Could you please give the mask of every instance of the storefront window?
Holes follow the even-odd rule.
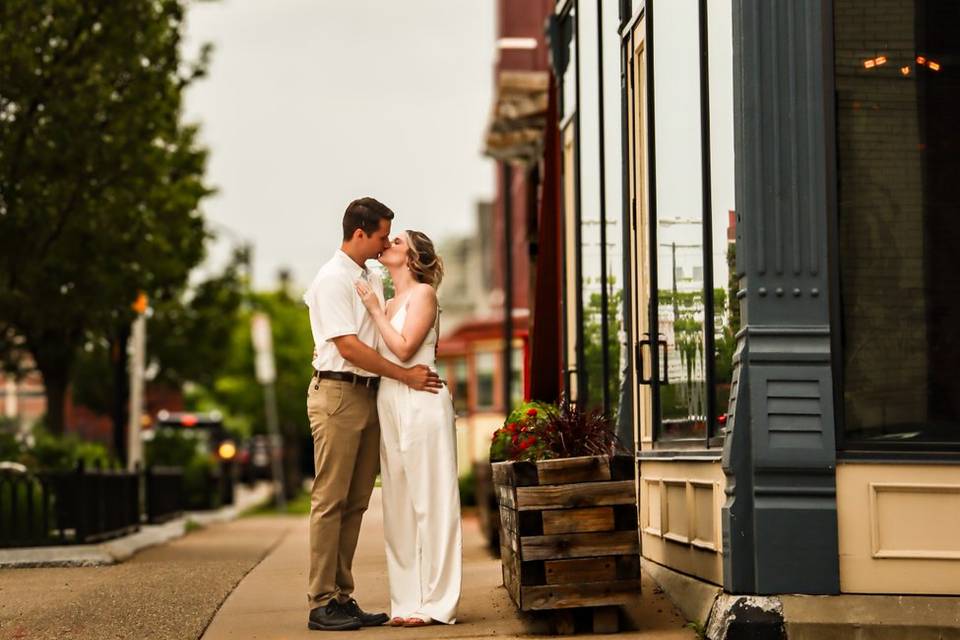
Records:
[[[740,322],[739,304],[736,295],[738,284],[735,274],[736,244],[735,186],[734,177],[733,80],[732,48],[733,42],[731,0],[711,0],[707,5],[707,21],[709,72],[711,203],[711,228],[714,354],[713,373],[714,412],[713,435],[721,435],[725,429],[733,370],[733,359]]]
[[[957,275],[957,250],[960,245],[960,128],[956,127],[960,101],[960,6],[957,2],[910,0],[885,5],[882,11],[866,0],[837,1],[834,19],[837,132],[839,249],[842,362],[838,375],[842,385],[843,426],[846,446],[903,444],[921,448],[960,443],[960,279]]]
[[[496,359],[499,354],[494,352],[477,352],[474,357],[474,361],[476,385],[476,410],[489,410],[494,408],[495,398],[494,389],[496,363]]]
[[[659,356],[658,376],[659,439],[706,438],[707,404],[705,353],[705,302],[701,152],[699,37],[699,13],[697,0],[672,0],[667,3],[657,3],[653,22],[654,36],[654,82],[656,187],[655,242],[658,339],[654,340]]]

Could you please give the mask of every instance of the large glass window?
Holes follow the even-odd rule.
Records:
[[[654,69],[655,153],[656,173],[655,254],[658,338],[654,341],[659,357],[658,375],[659,439],[705,438],[706,434],[707,408],[705,350],[705,301],[701,154],[699,9],[697,0],[672,0],[666,3],[656,3],[653,22]]]
[[[713,368],[714,419],[713,434],[722,434],[725,427],[731,387],[736,336],[740,326],[739,302],[736,296],[738,285],[735,274],[736,244],[736,232],[734,159],[732,33],[732,0],[711,0],[707,4],[707,14],[710,126],[710,152],[711,192],[710,196],[712,265],[714,357]]]
[[[835,65],[837,130],[840,293],[842,320],[842,396],[844,433],[847,442],[908,443],[921,448],[936,443],[960,444],[960,281],[957,275],[957,249],[960,245],[960,133],[957,123],[960,104],[960,3],[937,0],[904,0],[882,6],[865,0],[835,2]]]
[[[582,121],[581,151],[578,155],[581,164],[580,233],[581,252],[580,277],[583,330],[583,368],[586,380],[586,401],[589,407],[604,408],[605,360],[604,351],[607,347],[604,337],[605,310],[603,304],[604,271],[601,236],[601,227],[604,218],[599,201],[599,166],[597,123],[599,116],[595,80],[587,87],[582,88],[580,117]],[[590,63],[591,74],[595,79],[596,69],[595,51],[595,33],[585,34],[581,27],[581,39],[589,41],[592,45],[591,56],[584,56],[583,64]],[[592,25],[587,20],[584,25]]]
[[[638,219],[633,222],[633,250],[643,270],[634,275],[637,370],[640,421],[651,423],[653,434],[641,423],[640,440],[683,441],[708,445],[713,436],[722,434],[726,422],[739,320],[735,276],[735,240],[733,119],[732,0],[672,0],[646,4],[646,19],[652,30],[649,50],[653,64],[653,94],[647,98],[648,117],[631,107],[633,142],[637,150],[631,153],[631,175],[639,171],[630,195],[641,198],[644,173],[639,155],[645,136],[652,141],[652,189],[644,210],[642,201],[636,207]],[[637,74],[630,86],[642,81],[642,74]]]

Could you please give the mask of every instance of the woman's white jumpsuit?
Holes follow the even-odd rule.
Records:
[[[380,455],[385,539],[392,617],[411,617],[418,613],[443,623],[455,623],[462,582],[462,546],[454,413],[449,391],[444,387],[436,394],[413,390],[396,380],[381,378],[377,401],[381,432]],[[436,329],[432,329],[415,355],[402,364],[381,339],[379,351],[388,360],[406,366],[424,364],[435,370]],[[401,333],[407,310],[405,303],[390,320],[393,327]]]

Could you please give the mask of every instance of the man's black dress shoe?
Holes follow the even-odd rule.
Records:
[[[360,620],[344,611],[335,598],[332,598],[327,604],[310,610],[308,621],[308,628],[312,630],[325,630],[329,631],[348,630],[354,630],[359,629],[362,625]]]
[[[346,602],[339,605],[342,611],[347,614],[360,621],[363,626],[377,626],[385,624],[389,618],[387,614],[383,613],[366,613],[361,609],[355,599],[351,599]]]

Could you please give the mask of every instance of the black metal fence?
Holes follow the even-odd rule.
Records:
[[[144,477],[145,515],[147,523],[156,524],[166,522],[182,514],[184,509],[183,469],[176,467],[149,467],[145,470]]]
[[[233,476],[228,470],[205,473],[201,492],[189,494],[184,487],[184,474],[181,468],[153,467],[142,472],[85,466],[81,461],[73,470],[29,472],[14,466],[0,469],[0,547],[15,547],[93,543],[121,536],[139,529],[143,522],[154,524],[168,521],[180,515],[187,509],[213,509],[233,502],[234,485]]]

